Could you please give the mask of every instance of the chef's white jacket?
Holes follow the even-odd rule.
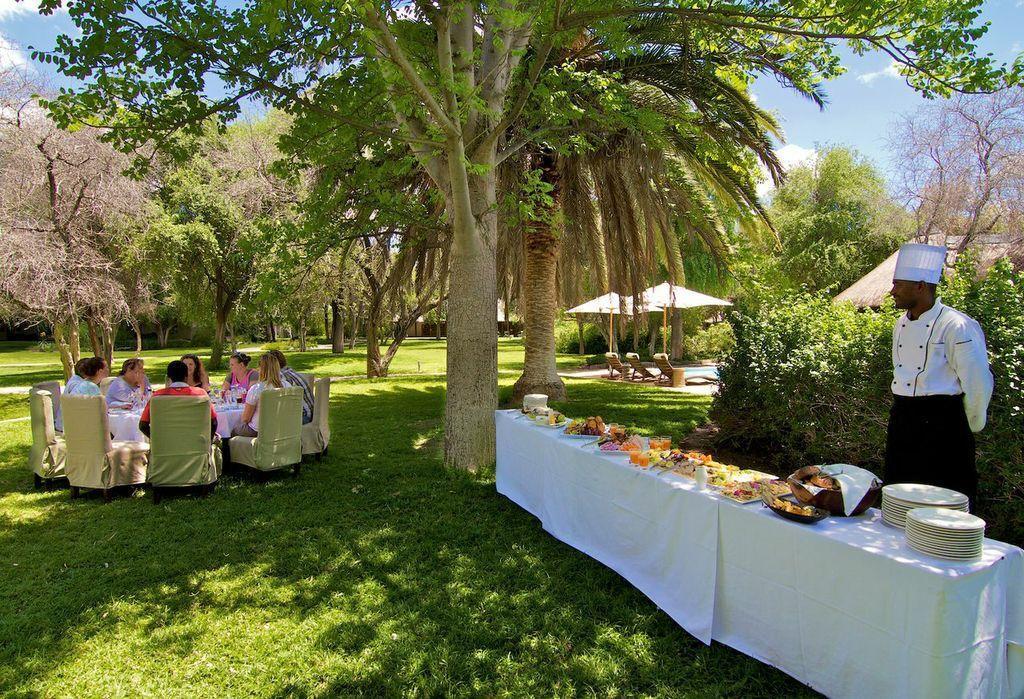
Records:
[[[894,395],[907,396],[953,395],[963,394],[965,410],[971,430],[979,433],[985,426],[987,409],[993,390],[993,378],[989,367],[984,335],[980,325],[970,317],[943,304],[938,298],[932,308],[912,321],[905,312],[897,321],[894,329],[892,352],[894,376],[891,388]]]

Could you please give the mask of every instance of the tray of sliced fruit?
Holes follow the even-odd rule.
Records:
[[[565,415],[555,410],[549,410],[544,414],[539,414],[535,415],[530,418],[534,423],[545,428],[560,429],[564,427],[568,421]]]
[[[742,482],[734,481],[728,481],[720,485],[715,486],[715,489],[723,496],[739,503],[745,504],[761,500],[763,495],[768,489],[759,482],[753,481]]]
[[[796,503],[765,490],[762,499],[763,504],[781,517],[804,524],[814,524],[828,517],[829,511],[813,506]]]
[[[563,434],[568,437],[587,439],[594,439],[604,436],[607,432],[607,428],[601,416],[592,416],[584,419],[576,419],[569,421]]]

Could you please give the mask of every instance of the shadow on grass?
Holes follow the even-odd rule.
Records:
[[[329,458],[307,466],[300,478],[257,483],[228,478],[209,499],[175,498],[158,507],[142,496],[113,502],[70,502],[66,492],[34,493],[23,465],[28,440],[0,449],[0,508],[5,520],[0,539],[0,693],[76,694],[155,693],[302,696],[426,694],[547,695],[572,693],[745,696],[794,695],[807,690],[781,674],[726,648],[699,644],[615,573],[545,534],[535,519],[495,492],[492,480],[445,472],[438,455],[444,389],[435,378],[334,384]],[[591,382],[573,382],[571,414],[582,414],[597,404],[630,410],[638,421],[662,412],[662,421],[696,419],[700,410],[686,401],[655,406],[656,396],[624,397]]]

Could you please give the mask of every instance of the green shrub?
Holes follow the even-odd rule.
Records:
[[[263,344],[260,348],[264,351],[276,350],[281,351],[286,351],[292,348],[291,342],[287,340],[280,340],[278,341],[268,342]]]
[[[726,322],[721,322],[702,328],[695,333],[684,335],[683,340],[683,359],[687,361],[719,360],[727,356],[734,346],[735,342],[732,326]]]
[[[563,354],[579,354],[579,336],[576,321],[567,320],[556,323],[555,336],[556,352]],[[607,341],[597,326],[592,323],[585,323],[583,327],[584,347],[584,354],[603,354],[607,349]]]
[[[897,314],[890,305],[879,311],[859,311],[849,304],[833,304],[827,297],[795,294],[777,304],[733,311],[729,318],[735,334],[735,346],[720,368],[721,388],[710,413],[719,426],[722,444],[763,455],[783,475],[807,464],[839,462],[858,464],[885,477],[882,470],[890,396],[892,328]],[[985,331],[996,386],[985,431],[978,435],[979,514],[988,520],[990,535],[1019,544],[1024,540],[1024,374],[1024,276],[1004,260],[993,267],[984,281],[976,281],[969,258],[963,257],[954,278],[941,289],[944,302],[976,318]]]

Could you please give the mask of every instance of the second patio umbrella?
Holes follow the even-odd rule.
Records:
[[[614,315],[625,313],[631,315],[634,311],[632,297],[622,297],[613,291],[585,302],[565,312],[579,314],[609,314],[609,351],[613,351],[614,329],[613,323]],[[645,302],[639,310],[643,312],[662,309]]]
[[[644,291],[642,296],[644,305],[653,310],[660,308],[663,312],[663,352],[667,354],[667,309],[671,308],[676,309],[690,308],[704,306],[731,306],[731,302],[688,289],[682,286],[672,285],[666,282],[649,288]]]

